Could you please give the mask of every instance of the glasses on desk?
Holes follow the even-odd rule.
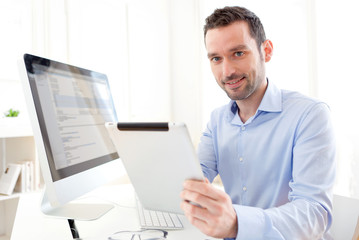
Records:
[[[120,231],[113,234],[109,237],[108,236],[108,240],[162,240],[167,238],[168,232],[163,230],[157,229],[144,229],[146,230],[134,231]]]

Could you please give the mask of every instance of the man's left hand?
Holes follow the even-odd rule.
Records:
[[[183,185],[184,189],[181,193],[182,202],[181,207],[189,221],[206,235],[218,238],[235,238],[237,234],[237,216],[232,204],[230,197],[224,192],[216,188],[209,183],[208,178],[204,181],[186,180]]]

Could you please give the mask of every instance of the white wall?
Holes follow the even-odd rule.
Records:
[[[171,85],[171,115],[172,121],[186,122],[193,139],[196,144],[199,140],[202,128],[202,118],[201,109],[202,105],[201,98],[202,94],[201,87],[201,52],[199,46],[203,44],[200,23],[200,18],[199,13],[200,1],[196,0],[190,1],[181,1],[171,0],[169,9],[170,17],[170,61],[171,73],[170,77]]]
[[[318,56],[318,96],[330,105],[336,131],[338,163],[337,173],[337,183],[335,192],[342,195],[359,197],[359,124],[359,114],[357,108],[357,103],[359,103],[359,93],[358,95],[359,83],[358,71],[359,63],[358,59],[359,51],[357,44],[359,37],[359,30],[356,26],[359,21],[358,8],[359,10],[359,2],[352,0],[341,0],[340,2],[333,0],[317,0],[317,16],[318,30],[317,34],[318,38],[317,52]]]

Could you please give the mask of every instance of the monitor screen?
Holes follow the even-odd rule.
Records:
[[[31,56],[31,60],[27,62],[27,66],[29,81],[41,131],[53,180],[56,181],[89,169],[99,165],[118,158],[118,155],[114,146],[108,136],[104,124],[106,122],[112,122],[116,121],[116,115],[110,92],[106,75],[92,71],[48,60],[37,61]]]
[[[39,156],[39,160],[49,202],[54,206],[60,206],[121,175],[121,164],[113,164],[119,157],[105,127],[105,122],[116,122],[117,118],[106,75],[101,73],[25,53],[22,65],[25,66],[23,80],[24,90]]]

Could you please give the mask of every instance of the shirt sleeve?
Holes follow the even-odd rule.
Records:
[[[212,122],[211,120],[208,124],[206,129],[203,134],[201,138],[200,145],[198,151],[198,156],[201,161],[200,160],[201,167],[205,177],[206,177],[211,183],[218,174],[217,163],[217,154],[213,145],[213,141],[215,141],[216,140],[211,137],[213,136],[212,131],[216,131],[216,127],[212,126]]]
[[[237,213],[238,223],[238,232],[237,239],[326,239],[325,235],[331,225],[332,219],[332,189],[335,179],[335,142],[334,133],[330,118],[330,113],[328,107],[324,104],[318,103],[312,108],[299,124],[297,129],[295,142],[293,146],[293,158],[292,179],[289,184],[291,190],[288,195],[289,202],[281,206],[264,210],[259,208],[236,205],[233,206]]]

